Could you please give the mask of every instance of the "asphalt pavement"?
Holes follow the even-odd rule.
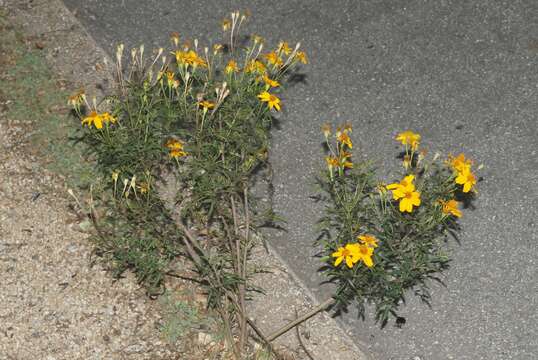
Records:
[[[410,294],[400,314],[407,321],[400,328],[391,323],[381,330],[370,318],[359,320],[351,313],[340,316],[341,324],[373,359],[431,360],[444,359],[533,360],[538,358],[538,209],[538,1],[534,0],[439,0],[271,1],[89,0],[64,0],[103,49],[114,55],[116,43],[123,42],[129,47],[144,43],[146,47],[167,45],[169,32],[177,31],[184,36],[214,42],[221,41],[220,21],[232,10],[248,8],[252,14],[249,29],[276,44],[279,40],[300,41],[311,61],[304,69],[304,81],[293,84],[286,90],[280,128],[274,130],[271,159],[274,169],[274,209],[286,218],[288,231],[272,235],[268,240],[279,255],[320,301],[329,295],[328,288],[319,284],[321,279],[316,273],[319,263],[311,245],[316,236],[314,224],[320,215],[320,208],[309,197],[314,194],[313,177],[323,166],[321,124],[352,121],[356,156],[375,158],[382,170],[397,167],[395,133],[408,129],[421,133],[424,147],[444,153],[463,151],[484,167],[480,173],[479,196],[474,208],[464,212],[461,244],[452,242],[454,261],[444,277],[446,288],[433,283],[431,308],[421,303]],[[385,181],[396,179],[384,170]]]

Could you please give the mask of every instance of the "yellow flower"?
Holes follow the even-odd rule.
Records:
[[[359,239],[361,243],[370,247],[374,248],[378,247],[378,241],[374,236],[367,234],[363,235],[359,235],[357,238]]]
[[[344,259],[348,268],[352,268],[355,263],[360,260],[357,244],[351,244],[347,243],[344,247],[339,247],[336,252],[332,252],[331,256],[336,258],[334,265],[335,267],[340,265]]]
[[[245,70],[245,72],[248,73],[255,72],[261,74],[265,73],[266,71],[266,67],[261,61],[257,60],[252,60],[246,65]]]
[[[271,109],[275,108],[278,112],[281,109],[280,104],[280,99],[274,95],[266,91],[264,91],[257,96],[262,102],[266,102],[268,103],[268,107]]]
[[[99,129],[102,129],[103,125],[103,119],[100,114],[99,115],[96,111],[92,111],[89,115],[82,120],[82,124],[87,124],[89,128],[92,124],[95,128]]]
[[[85,93],[84,90],[79,90],[78,92],[68,97],[68,105],[75,107],[73,108],[78,108],[83,102],[85,97]]]
[[[148,192],[149,190],[149,184],[146,182],[144,181],[140,183],[138,187],[140,192],[141,193],[143,194]]]
[[[420,192],[416,191],[415,186],[413,183],[414,177],[413,175],[408,175],[399,183],[394,183],[387,186],[387,190],[388,189],[393,191],[393,200],[399,200],[399,212],[413,212],[413,206],[418,207],[421,203]]]
[[[461,153],[456,157],[451,156],[453,155],[449,155],[449,159],[448,162],[451,167],[456,171],[460,173],[461,172],[465,171],[467,169],[471,170],[470,169],[472,165],[472,161],[469,159],[465,159],[465,154]]]
[[[104,113],[100,114],[101,117],[104,122],[108,124],[109,123],[116,123],[117,119],[109,113],[107,112],[102,112]]]
[[[456,184],[463,185],[463,192],[466,193],[470,191],[474,186],[476,183],[476,179],[470,168],[464,168],[463,171],[459,172],[458,175],[455,180]]]
[[[331,135],[331,126],[327,123],[323,125],[321,129],[326,139]]]
[[[184,144],[180,141],[175,139],[169,139],[165,145],[169,150],[170,152],[170,157],[175,158],[186,156],[187,154],[183,149]]]
[[[205,100],[204,101],[198,102],[198,105],[204,109],[204,111],[208,111],[208,109],[213,109],[215,106],[216,105],[212,102]]]
[[[215,55],[216,54],[222,50],[223,49],[223,45],[219,44],[215,44],[213,47],[213,51]]]
[[[113,171],[111,175],[112,180],[115,182],[117,182],[119,175],[119,171]]]
[[[338,158],[337,158],[333,156],[326,156],[325,160],[326,160],[329,169],[331,172],[333,168],[339,166],[339,162]]]
[[[452,199],[448,201],[439,201],[442,205],[442,212],[445,214],[450,215],[450,214],[460,218],[462,215],[461,211],[458,208],[459,203],[456,200]]]
[[[341,143],[347,145],[351,150],[352,148],[352,142],[346,131],[342,132],[337,132],[337,140]]]
[[[347,160],[352,156],[352,154],[346,151],[342,150],[339,155],[339,166],[345,169],[346,168],[353,168],[353,163],[350,161]]]
[[[166,74],[167,82],[169,87],[172,87],[174,82],[174,76],[175,76],[173,72],[169,71],[167,71]]]
[[[298,59],[301,63],[306,64],[308,64],[308,59],[306,53],[302,51],[297,51],[296,55],[296,59]]]
[[[273,87],[279,87],[280,85],[280,83],[278,81],[270,79],[267,75],[268,74],[264,74],[262,77],[263,80],[268,87],[268,88]]]
[[[399,141],[404,145],[410,145],[413,151],[417,149],[420,141],[422,137],[418,134],[411,131],[405,131],[397,135],[395,139]]]
[[[405,156],[404,154],[403,165],[406,170],[411,166],[411,162],[412,160],[410,156],[406,154]]]
[[[395,183],[387,185],[386,187],[388,190],[392,190],[397,189],[401,187],[406,187],[410,185],[414,180],[415,176],[413,175],[408,175],[405,177],[399,182],[401,183]]]
[[[171,53],[175,54],[176,60],[179,64],[191,65],[193,66],[195,65],[203,67],[207,67],[207,65],[206,61],[198,56],[194,50],[185,51],[177,50]]]
[[[373,263],[372,256],[374,251],[373,247],[362,244],[354,244],[356,247],[357,256],[358,256],[360,261],[361,261],[369,268],[373,267]]]
[[[264,56],[269,63],[273,65],[279,66],[283,64],[283,60],[280,58],[276,52],[273,51],[265,55]]]
[[[234,61],[233,59],[229,61],[225,68],[225,72],[228,74],[232,73],[233,72],[238,72],[239,70],[239,69],[235,60]]]
[[[278,52],[282,52],[286,55],[291,55],[289,54],[293,51],[292,50],[287,42],[283,42],[281,41],[278,46]]]
[[[223,31],[226,31],[230,28],[231,24],[230,20],[226,19],[225,18],[222,22],[222,27]]]

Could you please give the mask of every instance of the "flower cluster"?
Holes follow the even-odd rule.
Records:
[[[378,247],[378,240],[373,236],[368,234],[356,236],[359,242],[345,244],[345,247],[340,247],[330,255],[335,258],[334,266],[337,267],[345,260],[346,265],[351,268],[359,261],[363,262],[365,266],[369,268],[373,267],[374,263],[372,258],[375,248]]]
[[[324,124],[322,127],[322,131],[325,137],[326,143],[330,153],[325,159],[329,170],[330,176],[333,177],[333,171],[336,169],[341,176],[345,169],[349,169],[353,168],[353,164],[351,160],[352,153],[350,151],[353,147],[352,141],[349,135],[352,131],[352,126],[348,123],[336,128],[334,136],[335,140],[335,146],[333,146],[329,140],[330,135],[332,134],[332,130],[330,124]]]
[[[465,159],[465,155],[461,152],[457,157],[449,156],[449,161],[448,161],[454,172],[456,184],[462,185],[462,192],[467,193],[473,189],[476,183],[476,178],[471,168],[472,166],[472,161],[468,159]]]
[[[109,124],[113,124],[117,122],[117,119],[108,112],[97,113],[96,111],[92,111],[90,114],[82,119],[82,125],[86,124],[89,127],[93,126],[97,129],[102,129],[104,124],[108,125]]]
[[[178,158],[186,156],[187,154],[184,150],[184,144],[180,141],[176,139],[170,139],[166,142],[165,147],[169,149],[169,154],[171,158],[178,159]]]

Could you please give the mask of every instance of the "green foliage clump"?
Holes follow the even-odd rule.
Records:
[[[471,171],[471,163],[461,155],[444,163],[438,161],[438,155],[429,161],[418,148],[420,135],[405,131],[396,138],[406,146],[402,155],[405,173],[401,182],[385,185],[376,180],[374,168],[367,162],[351,162],[351,127],[347,126],[336,130],[336,145],[331,144],[329,127],[325,129],[328,150],[332,153],[326,158],[328,168],[318,180],[322,192],[319,198],[327,203],[325,214],[320,221],[321,232],[318,241],[323,247],[325,265],[321,269],[337,287],[335,295],[336,308],[342,310],[354,302],[357,306],[360,316],[364,317],[366,303],[375,305],[376,319],[384,325],[405,299],[406,292],[410,289],[424,301],[428,302],[430,298],[428,287],[429,280],[441,281],[437,275],[448,267],[450,258],[445,245],[449,233],[456,234],[460,228],[456,220],[461,216],[457,199],[468,203],[472,198],[471,189],[476,181]]]

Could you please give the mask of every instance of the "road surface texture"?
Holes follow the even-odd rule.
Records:
[[[340,318],[342,324],[361,347],[375,359],[533,360],[538,358],[537,206],[538,192],[538,0],[495,0],[455,1],[445,0],[265,1],[93,0],[65,0],[66,5],[75,13],[98,43],[113,55],[116,43],[125,42],[128,48],[143,43],[148,47],[168,44],[168,34],[174,30],[187,37],[197,37],[202,41],[220,42],[220,20],[233,9],[249,9],[253,13],[249,29],[264,36],[274,44],[281,39],[301,42],[312,62],[304,69],[305,81],[293,85],[286,92],[281,127],[275,130],[271,159],[274,167],[275,209],[287,219],[287,232],[274,235],[269,241],[297,276],[321,302],[330,294],[315,272],[319,264],[311,244],[316,236],[314,226],[321,209],[311,201],[313,177],[323,166],[321,124],[328,121],[335,123],[351,120],[354,127],[353,136],[359,150],[355,154],[376,158],[383,169],[394,169],[399,164],[395,157],[399,148],[393,138],[397,132],[409,129],[421,133],[425,148],[443,153],[463,151],[484,166],[476,208],[465,212],[463,220],[464,231],[460,245],[454,244],[454,262],[444,278],[447,287],[432,284],[433,301],[430,308],[410,296],[400,312],[407,322],[400,328],[391,323],[381,330],[371,319],[359,320],[350,312]],[[397,180],[385,170],[385,181]]]

